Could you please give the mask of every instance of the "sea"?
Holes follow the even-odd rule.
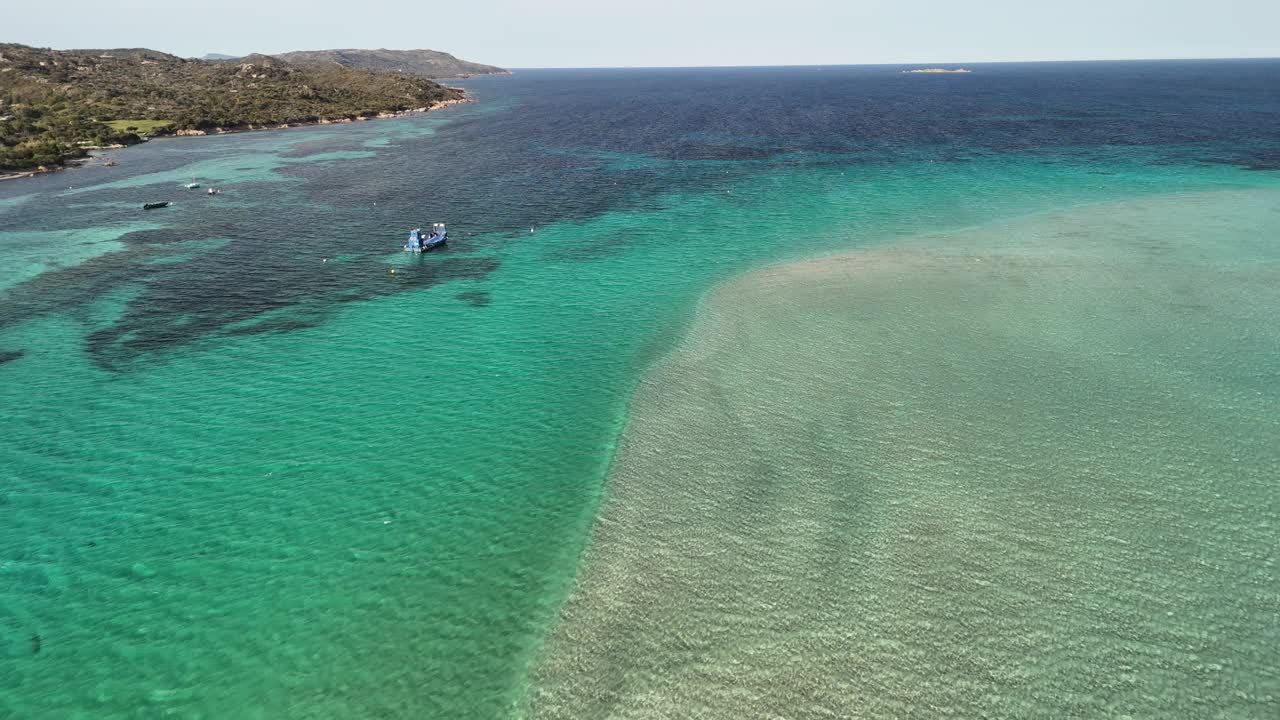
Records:
[[[1280,60],[974,64],[966,74],[907,74],[904,66],[539,70],[462,81],[474,103],[401,119],[148,142],[65,172],[0,183],[0,719],[165,718],[1276,717],[1280,697]],[[410,228],[448,223],[449,248],[418,256],[401,251]]]

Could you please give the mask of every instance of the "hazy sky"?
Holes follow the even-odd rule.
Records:
[[[469,59],[511,67],[657,66],[975,62],[1005,60],[1280,56],[1280,0],[769,0],[384,0],[215,0],[207,3],[172,0],[0,0],[0,40],[57,48],[148,47],[190,57],[214,51],[234,54],[342,47],[435,48]]]

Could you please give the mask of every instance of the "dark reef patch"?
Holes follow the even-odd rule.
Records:
[[[240,240],[196,260],[180,264],[155,266],[140,295],[114,324],[88,334],[85,347],[96,363],[105,368],[119,370],[130,361],[149,355],[171,352],[200,341],[219,336],[243,336],[311,329],[326,321],[329,308],[338,303],[373,299],[451,282],[482,279],[501,265],[497,259],[468,257],[435,258],[433,262],[398,268],[393,275],[378,255],[325,265],[309,255],[305,262],[264,253],[252,253],[257,262],[251,268],[231,261],[227,256],[237,254]]]
[[[473,306],[480,307],[491,305],[492,299],[490,293],[486,291],[465,291],[456,294],[455,298],[461,301],[468,303]]]
[[[2,365],[17,360],[25,355],[25,351],[18,350],[20,351],[0,351],[0,365]]]
[[[0,328],[59,311],[77,312],[105,293],[123,284],[133,281],[146,274],[148,266],[141,264],[158,253],[145,247],[102,255],[81,264],[44,273],[6,291],[0,310]]]

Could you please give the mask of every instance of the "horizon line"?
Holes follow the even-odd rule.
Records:
[[[738,64],[608,65],[497,65],[490,62],[481,63],[458,58],[466,62],[475,62],[511,70],[605,70],[644,69],[714,69],[843,67],[941,66],[1070,63],[1129,62],[1223,61],[1258,60],[1280,60],[1280,51],[1275,55],[1148,57],[1054,58],[950,61],[919,61],[833,62],[823,63],[809,62],[766,64]],[[208,55],[226,55],[233,60],[255,54],[272,56],[294,52],[308,52],[296,50],[269,52],[255,51],[238,55],[207,50],[203,55],[185,55],[152,47],[56,48],[51,46],[27,45],[33,48],[67,52],[90,50],[151,50],[186,59],[199,60]],[[455,51],[432,48],[381,48],[325,48],[309,52],[342,49],[372,49],[398,51],[430,50],[458,56]],[[0,44],[26,45],[18,41],[0,41]]]
[[[509,70],[631,70],[656,69],[737,69],[760,68],[812,68],[835,67],[904,67],[909,66],[952,67],[986,65],[1041,64],[1127,62],[1237,61],[1280,60],[1280,55],[1261,55],[1257,56],[1204,56],[1158,57],[1088,58],[1064,59],[1007,60],[953,61],[873,62],[798,63],[764,64],[686,65],[595,65],[573,66],[502,66]]]

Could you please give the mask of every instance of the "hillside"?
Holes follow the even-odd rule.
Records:
[[[140,142],[140,135],[245,128],[367,117],[419,108],[461,98],[461,92],[412,75],[355,69],[336,64],[300,66],[275,58],[255,54],[235,61],[190,60],[146,49],[56,51],[0,43],[0,171],[60,165],[67,159],[85,155],[86,147]]]
[[[336,49],[332,50],[296,51],[273,56],[289,62],[302,65],[317,65],[334,64],[346,67],[380,71],[396,72],[426,78],[454,78],[472,75],[491,74],[503,74],[509,72],[501,68],[461,60],[450,54],[429,49],[405,50],[369,49]]]

